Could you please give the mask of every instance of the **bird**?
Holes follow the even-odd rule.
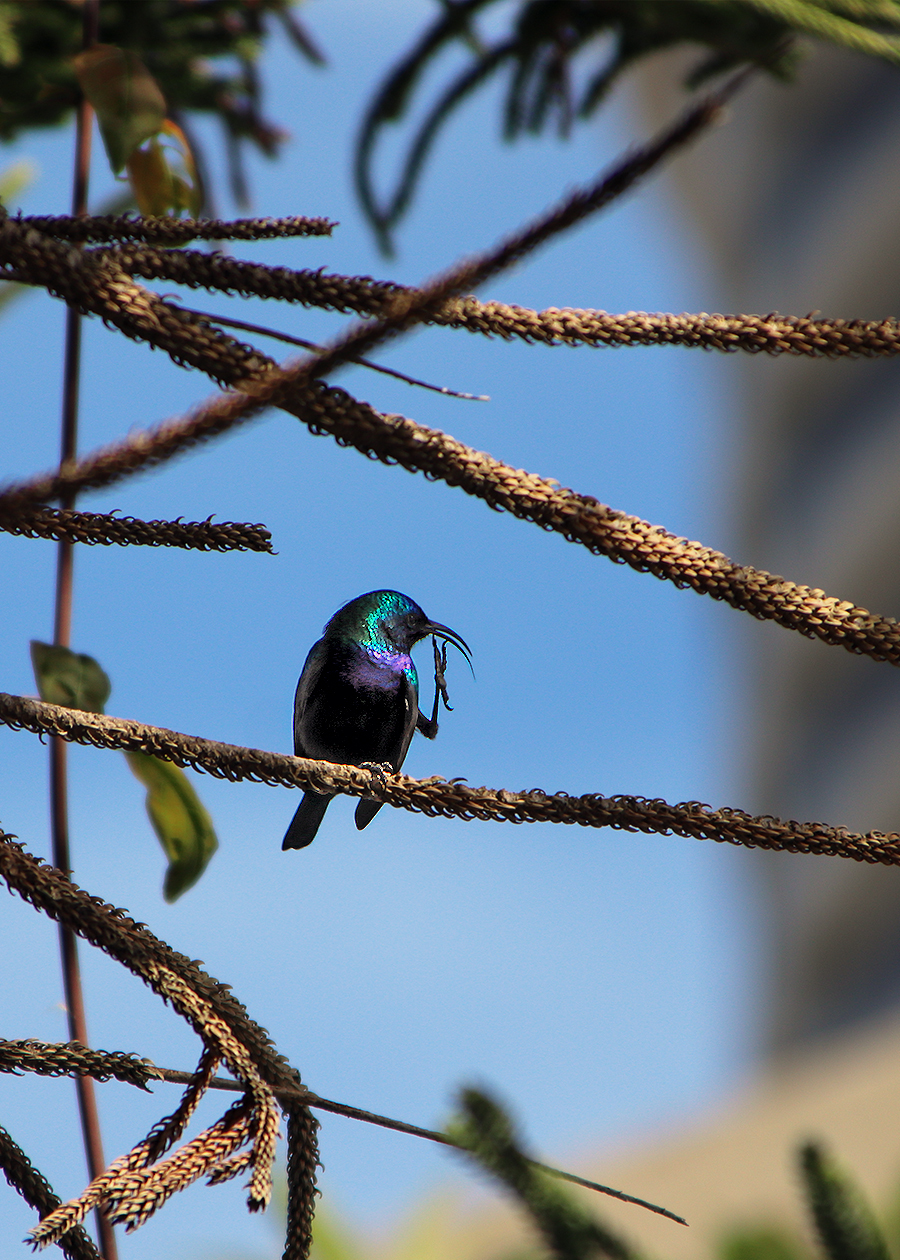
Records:
[[[325,625],[322,637],[310,650],[299,679],[294,702],[294,755],[338,763],[400,770],[416,728],[430,740],[437,734],[438,692],[446,698],[436,639],[456,645],[471,665],[470,648],[458,634],[442,624],[429,620],[419,605],[399,591],[379,590],[363,594],[342,606]],[[281,845],[283,850],[304,848],[313,841],[332,796],[306,790]],[[436,689],[432,719],[420,713],[418,675],[410,654],[413,645],[430,635],[435,637]],[[361,830],[374,818],[383,803],[361,798],[355,812],[356,827]]]

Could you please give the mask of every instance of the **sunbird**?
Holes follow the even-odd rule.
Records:
[[[402,765],[416,728],[429,740],[437,735],[438,692],[446,699],[441,664],[435,643],[436,691],[432,718],[420,713],[418,675],[410,654],[413,645],[430,635],[456,646],[471,664],[470,650],[462,637],[442,624],[430,621],[418,604],[400,592],[380,589],[360,596],[340,608],[326,624],[323,635],[308,653],[296,690],[294,708],[294,753],[300,757],[398,771]],[[332,796],[306,790],[283,841],[282,849],[300,849],[312,843]],[[374,818],[383,803],[361,798],[354,813],[357,829],[363,829]]]

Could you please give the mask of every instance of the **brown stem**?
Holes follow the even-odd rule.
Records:
[[[76,458],[81,338],[81,317],[75,309],[68,306],[66,322],[60,462],[62,467]],[[68,875],[71,871],[68,826],[67,775],[67,753],[65,741],[54,737],[50,743],[50,780],[53,864]],[[75,933],[60,923],[59,936],[67,1019],[70,1039],[88,1045],[86,1020]],[[60,540],[58,548],[54,626],[54,644],[66,647],[70,645],[73,595],[74,544],[69,540]],[[92,1079],[79,1076],[76,1087],[86,1159],[91,1180],[105,1169],[98,1109]],[[90,162],[93,110],[84,98],[77,109],[72,215],[87,215],[87,190]],[[104,1260],[118,1260],[113,1225],[99,1211],[96,1215],[97,1236]],[[86,0],[83,13],[83,48],[89,48],[98,41],[99,0]],[[60,497],[61,508],[72,509],[76,498],[70,490]]]
[[[443,1132],[428,1129],[339,1102],[323,1098],[304,1088],[276,1088],[272,1091],[282,1104],[296,1100],[315,1110],[322,1110],[402,1133],[423,1138],[446,1146],[462,1149],[454,1139]],[[648,1201],[529,1158],[526,1162],[553,1176],[641,1207],[684,1225],[689,1224],[684,1218],[669,1210]],[[191,1084],[196,1078],[195,1074],[164,1068],[154,1068],[160,1079],[173,1083]],[[212,1077],[207,1083],[209,1088],[241,1093],[245,1087],[241,1082],[221,1077]]]

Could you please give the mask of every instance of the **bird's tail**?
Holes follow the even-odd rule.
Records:
[[[356,826],[360,831],[367,826],[372,820],[381,808],[384,803],[366,799],[361,799],[358,804],[355,813],[355,820]]]
[[[308,846],[314,839],[329,803],[334,798],[329,795],[322,795],[308,791],[303,796],[281,845],[283,850],[298,849]]]

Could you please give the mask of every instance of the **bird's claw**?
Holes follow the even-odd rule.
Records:
[[[447,643],[445,639],[439,649],[437,638],[433,637],[433,643],[435,670],[435,681],[436,691],[440,696],[446,711],[452,711],[449,701],[445,672],[447,665]]]
[[[358,764],[358,768],[369,771],[377,781],[379,787],[383,789],[387,784],[387,775],[395,772],[393,766],[387,762],[375,763],[377,762],[362,762]]]

